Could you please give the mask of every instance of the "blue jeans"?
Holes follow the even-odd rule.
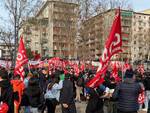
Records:
[[[148,103],[150,100],[150,91],[146,91],[146,95],[145,102],[145,108],[148,109]]]
[[[30,113],[30,106],[25,106],[24,113]]]

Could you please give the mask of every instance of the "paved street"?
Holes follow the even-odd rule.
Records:
[[[82,102],[80,103],[76,103],[77,111],[77,113],[85,113],[86,103],[87,102]],[[56,110],[56,113],[61,113],[61,110],[59,105]]]
[[[80,103],[76,103],[77,111],[77,113],[85,113],[86,103],[87,102],[82,102]],[[61,110],[59,105],[56,110],[56,113],[61,113]],[[145,113],[147,112],[141,111],[138,112],[141,113]]]

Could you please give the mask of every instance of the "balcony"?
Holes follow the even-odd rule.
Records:
[[[122,23],[122,27],[131,27],[131,24],[127,23],[129,24],[126,23]]]
[[[25,39],[27,43],[28,42],[31,42],[31,37],[30,39],[29,37]]]
[[[126,47],[124,48],[131,46],[128,44],[123,44],[122,46],[123,48]]]
[[[43,26],[47,27],[49,23],[48,20],[48,18],[42,18],[44,19],[40,19],[39,22],[41,26]]]
[[[101,50],[96,50],[95,53],[97,54],[101,54]]]
[[[128,41],[129,39],[124,37],[123,36],[122,41]]]
[[[43,45],[42,49],[45,50],[47,50],[48,49],[47,44],[43,44]]]
[[[42,38],[41,43],[43,44],[48,43],[48,39],[44,38]]]
[[[69,48],[61,48],[61,50],[69,51]]]
[[[87,44],[91,44],[95,42],[94,40],[88,40]]]
[[[138,19],[139,22],[143,22],[143,19],[141,18]]]
[[[121,16],[126,17],[132,17],[133,13],[134,12],[127,11],[129,12],[121,11]]]

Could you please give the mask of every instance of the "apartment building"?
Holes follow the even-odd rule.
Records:
[[[43,56],[51,56],[49,57],[55,56],[63,58],[70,58],[68,59],[76,58],[77,56],[76,48],[74,43],[76,38],[77,29],[78,9],[78,5],[73,3],[67,2],[64,0],[47,0],[45,3],[34,18],[31,19],[27,22],[25,24],[22,28],[22,30],[21,30],[24,35],[24,37],[25,43],[27,47],[31,48],[32,51],[36,51],[42,55]]]
[[[150,9],[146,9],[148,10],[141,11],[141,13],[148,14],[150,14]]]
[[[141,60],[150,60],[150,51],[149,53],[150,47],[150,14],[147,14],[143,12],[141,13],[134,12],[134,14],[132,20],[132,45],[131,49],[132,53],[131,51],[132,54],[131,59],[132,57],[132,61]]]
[[[13,53],[12,53],[14,49],[14,45],[12,44],[7,44],[7,45],[4,43],[0,43],[0,59],[5,60],[12,60],[12,58],[13,54],[12,56]]]
[[[114,16],[115,16],[115,10],[109,10],[105,12],[95,16],[85,21],[82,25],[81,36],[84,42],[83,42],[78,45],[82,47],[80,47],[78,56],[82,58],[93,60],[98,59],[101,55],[103,51],[105,42],[108,37],[112,24]],[[123,50],[122,54],[119,56],[122,57],[124,59],[128,57],[129,59],[131,56],[131,51],[130,47],[131,37],[131,32],[132,14],[134,14],[130,11],[122,10],[121,13],[122,28],[123,44],[122,48]],[[81,48],[84,48],[83,51]],[[114,59],[116,59],[115,57]]]
[[[32,51],[36,51],[43,56],[57,56],[63,58],[77,58],[85,60],[94,60],[98,59],[101,55],[103,51],[105,42],[108,37],[114,19],[115,13],[115,9],[109,10],[103,13],[97,15],[88,19],[83,22],[79,31],[79,35],[77,33],[77,29],[78,11],[79,5],[72,3],[67,0],[47,0],[35,17],[30,19],[26,22],[22,28],[22,32],[24,36],[25,43],[27,47],[31,48]],[[150,10],[146,10],[141,12],[137,12],[126,10],[121,10],[122,37],[123,43],[122,50],[124,51],[111,59],[114,60],[122,60],[127,58],[131,61],[150,59],[150,52],[148,51],[150,48],[150,13],[149,15]],[[79,36],[78,45],[75,45],[78,37]]]
[[[113,60],[122,60],[127,58],[132,62],[139,60],[150,60],[150,14],[150,10],[146,10],[141,12],[137,12],[126,10],[121,10],[121,17],[122,35],[122,39],[123,43],[122,48],[123,52],[118,54],[116,58],[116,56],[111,59]],[[104,48],[104,44],[109,35],[113,20],[114,20],[115,12],[115,10],[109,10],[105,12],[95,16],[87,20],[82,23],[82,28],[81,33],[82,41],[80,41],[79,46],[78,54],[79,58],[94,60],[100,57]]]
[[[78,46],[79,48],[78,54],[79,52],[78,56],[80,59],[87,60],[92,60],[96,58],[100,58],[98,57],[100,56],[102,52],[101,52],[103,45],[100,45],[104,43],[101,43],[103,34],[103,26],[102,28],[103,21],[103,17],[102,15],[98,15],[94,17],[87,20],[88,21],[83,22],[80,32],[80,34],[82,38],[82,39],[79,44]]]

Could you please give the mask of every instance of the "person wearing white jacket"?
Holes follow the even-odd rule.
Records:
[[[51,83],[48,84],[47,89],[45,96],[44,96],[46,100],[46,104],[48,111],[48,113],[55,113],[56,105],[59,103],[60,91],[62,89],[63,85],[63,81],[61,79],[60,82],[58,77],[56,78],[54,78]]]

